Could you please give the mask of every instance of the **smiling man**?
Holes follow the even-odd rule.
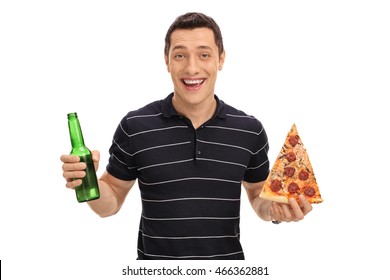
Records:
[[[201,13],[188,13],[177,18],[168,30],[165,40],[165,61],[173,82],[174,91],[164,99],[149,104],[142,108],[128,113],[121,121],[114,135],[106,170],[99,180],[101,198],[87,203],[102,218],[118,213],[129,191],[138,179],[142,202],[138,242],[138,259],[244,259],[244,253],[240,241],[240,215],[241,185],[245,189],[252,206],[258,216],[265,221],[300,221],[312,209],[310,203],[301,195],[299,204],[294,198],[287,204],[280,204],[260,199],[259,194],[269,171],[267,134],[259,120],[221,101],[214,92],[218,71],[222,70],[225,60],[225,54],[220,29],[213,19]],[[84,174],[85,164],[80,162],[77,156],[61,155],[63,173],[67,187],[72,189],[79,185]],[[93,151],[96,168],[99,162],[99,152]]]

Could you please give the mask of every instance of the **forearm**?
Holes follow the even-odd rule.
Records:
[[[117,196],[113,190],[109,185],[109,184],[102,180],[99,180],[100,199],[89,201],[88,204],[93,211],[101,217],[107,217],[113,215],[118,212],[119,208],[119,205]]]
[[[264,184],[264,181],[255,183],[251,183],[243,181],[243,186],[244,186],[248,196],[249,201],[252,207],[258,216],[262,219],[266,221],[270,221],[271,219],[270,211],[271,205],[272,204],[270,201],[260,198],[259,195],[260,194]]]

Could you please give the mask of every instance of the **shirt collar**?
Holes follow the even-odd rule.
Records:
[[[164,117],[169,118],[174,117],[179,115],[173,106],[172,102],[173,94],[175,93],[172,93],[169,95],[164,99],[160,101],[162,112]],[[222,119],[226,118],[226,104],[215,95],[214,96],[217,102],[217,107],[213,117],[217,117]]]

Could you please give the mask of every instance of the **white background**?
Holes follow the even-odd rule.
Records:
[[[1,119],[0,251],[4,279],[124,279],[121,268],[145,265],[149,267],[180,265],[214,269],[219,266],[267,266],[270,274],[266,279],[326,279],[333,278],[388,279],[389,222],[389,124],[389,103],[386,98],[390,90],[390,8],[386,1],[211,1],[85,1],[14,1],[0,2],[0,114]],[[163,51],[165,32],[175,17],[189,11],[203,12],[213,17],[221,27],[227,54],[225,66],[219,75],[216,92],[222,100],[260,119],[267,130],[271,147],[269,155],[273,163],[291,125],[295,122],[310,156],[325,201],[314,208],[304,221],[276,226],[258,219],[243,193],[241,220],[241,236],[247,262],[135,262],[140,207],[139,190],[134,187],[121,211],[113,217],[100,219],[84,204],[78,204],[73,191],[66,189],[59,156],[70,151],[66,113],[78,111],[87,147],[101,151],[102,159],[98,174],[102,173],[106,165],[112,136],[120,120],[127,112],[164,97],[172,91],[171,81],[164,64]],[[192,279],[215,279],[211,275]],[[249,276],[235,279],[255,279]]]

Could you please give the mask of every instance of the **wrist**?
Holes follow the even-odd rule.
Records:
[[[259,216],[265,221],[272,221],[272,217],[271,208],[272,203],[271,201],[263,200],[261,204],[260,203],[259,212]]]

